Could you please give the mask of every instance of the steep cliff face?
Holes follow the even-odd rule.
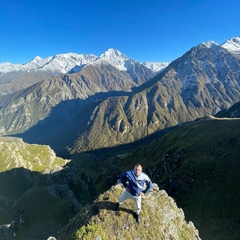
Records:
[[[15,169],[22,168],[32,171],[39,172],[49,169],[48,170],[67,164],[69,161],[56,156],[55,152],[47,145],[29,144],[25,143],[22,139],[18,138],[6,137],[0,137],[0,173],[1,173]]]
[[[52,149],[48,146],[24,143],[21,139],[13,138],[0,138],[0,239],[16,239],[20,240],[25,239],[45,239],[52,234],[56,234],[58,230],[67,224],[69,219],[75,216],[82,206],[93,199],[95,193],[93,184],[91,182],[89,177],[82,169],[72,165],[70,167],[70,161],[57,157]],[[84,195],[79,194],[84,190]]]
[[[199,234],[193,223],[186,221],[182,209],[179,209],[173,199],[167,195],[165,191],[159,189],[156,184],[153,184],[153,189],[147,195],[143,197],[142,201],[141,222],[137,223],[133,215],[135,207],[134,202],[130,199],[125,201],[118,210],[114,210],[115,205],[119,197],[123,191],[121,184],[118,184],[100,196],[93,204],[88,206],[80,211],[61,232],[58,238],[59,240],[72,239],[87,239],[91,240],[104,239],[111,239],[116,240],[131,239],[135,240],[140,239],[167,240],[184,240],[200,240]]]

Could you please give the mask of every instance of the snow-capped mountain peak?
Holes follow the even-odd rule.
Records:
[[[111,48],[109,49],[102,54],[101,53],[100,58],[114,59],[119,58],[123,58],[127,60],[128,58],[123,54],[119,51],[115,49]]]
[[[226,41],[222,44],[220,45],[224,48],[232,52],[237,55],[240,55],[240,37],[238,36],[239,37],[235,37],[230,39]]]
[[[165,68],[169,65],[169,62],[143,62],[142,64],[146,67],[150,69],[154,72],[158,73],[159,72]]]
[[[204,42],[200,44],[202,44],[209,48],[210,48],[215,45],[218,44],[214,41],[210,41],[208,42]]]
[[[200,45],[204,46],[210,49],[218,49],[223,48],[231,52],[236,55],[240,55],[240,37],[236,37],[229,39],[221,44],[216,43],[215,41],[203,42]]]
[[[95,64],[101,64],[105,62],[113,66],[122,71],[127,71],[126,62],[128,62],[130,59],[123,54],[119,51],[115,49],[110,48],[101,55],[100,56],[94,63]]]
[[[40,56],[36,56],[31,62],[37,62],[35,63],[40,62],[43,60]]]
[[[49,68],[54,72],[68,73],[69,72],[73,70],[76,66],[81,67],[96,60],[97,58],[98,57],[91,54],[81,54],[71,53],[67,53],[65,54],[58,54],[48,58],[49,61],[45,63],[42,67],[42,70],[46,70]]]

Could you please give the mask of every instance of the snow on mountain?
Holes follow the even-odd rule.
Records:
[[[202,45],[203,45],[207,47],[207,48],[211,48],[217,45],[220,45],[214,41],[210,41],[208,42],[203,42],[199,44]]]
[[[146,67],[152,70],[152,71],[157,73],[158,72],[159,72],[165,68],[169,65],[169,62],[143,62],[142,64]]]
[[[55,73],[55,72],[60,73],[71,73],[80,71],[85,65],[90,64],[100,64],[106,63],[110,64],[119,70],[123,71],[127,71],[127,70],[130,65],[138,62],[134,60],[127,57],[123,54],[117,50],[110,48],[99,57],[92,54],[78,54],[74,53],[60,54],[53,56],[48,57],[44,59],[38,56],[29,62],[25,64],[21,64],[1,63],[0,66],[0,76],[5,73],[12,72],[18,72],[41,71],[49,71]],[[149,64],[145,63],[143,65],[151,69],[152,71],[157,72],[167,65],[165,62],[163,66],[160,61],[159,63],[153,63]]]
[[[5,73],[15,71],[23,71],[21,72],[30,71],[49,71],[54,72],[67,73],[73,69],[77,66],[83,66],[96,60],[97,58],[98,57],[91,54],[82,54],[68,53],[66,54],[60,54],[53,56],[48,57],[44,59],[38,56],[29,62],[25,64],[21,64],[1,63],[0,66],[0,72]]]
[[[237,55],[240,55],[240,37],[236,37],[232,38],[226,41],[222,44],[220,45],[224,48],[232,52]]]
[[[165,68],[170,64],[167,62],[143,62],[141,63],[133,59],[129,58],[117,50],[110,48],[101,55],[100,56],[96,56],[92,54],[78,54],[74,53],[60,54],[53,56],[48,57],[44,59],[38,56],[29,62],[25,64],[13,64],[8,62],[4,63],[0,63],[0,77],[6,73],[13,72],[19,72],[42,71],[48,71],[54,73],[71,73],[80,71],[85,65],[90,64],[96,64],[100,65],[106,63],[110,64],[119,70],[123,71],[127,71],[134,63],[139,63],[157,73]],[[214,47],[222,47],[234,53],[235,54],[240,55],[240,37],[235,37],[228,40],[220,45],[213,41],[202,43],[209,48]]]
[[[23,65],[24,69],[30,71],[39,70],[56,72],[67,73],[73,69],[77,66],[82,66],[91,62],[95,61],[97,57],[91,54],[84,54],[69,53],[65,54],[60,54],[44,59],[42,59],[39,57],[34,58],[31,62],[28,63]]]
[[[230,39],[221,44],[219,44],[214,41],[203,42],[198,45],[203,45],[210,49],[219,49],[223,48],[226,49],[231,52],[237,55],[240,55],[240,37],[234,37]]]
[[[20,64],[14,64],[7,62],[3,63],[0,63],[0,76],[4,73],[8,72],[19,71],[19,69],[20,69],[22,65]]]
[[[97,63],[106,62],[112,65],[118,69],[119,70],[123,71],[127,71],[126,62],[129,61],[129,58],[128,58],[123,54],[117,50],[110,48],[100,56],[98,60],[94,62]]]
[[[130,69],[133,64],[139,63],[146,67],[150,69],[154,72],[156,73],[167,67],[169,64],[169,62],[141,62],[143,63],[138,62],[135,60],[127,57],[123,54],[117,50],[110,48],[100,56],[98,60],[94,63],[98,63],[100,64],[104,62],[106,62],[114,66],[119,70],[122,71],[126,71]]]

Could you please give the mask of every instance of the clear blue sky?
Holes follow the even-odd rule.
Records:
[[[109,48],[117,49],[128,57],[140,61],[171,61],[181,56],[192,47],[202,42],[214,41],[220,44],[226,40],[240,35],[240,0],[234,0],[160,0],[67,0],[0,0],[0,62],[23,63],[30,62],[36,55],[44,58],[57,54],[69,52],[100,55]]]

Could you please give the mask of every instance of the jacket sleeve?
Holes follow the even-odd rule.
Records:
[[[128,186],[127,183],[127,172],[125,172],[121,174],[120,177],[121,182],[125,188]]]
[[[146,181],[146,189],[142,192],[145,194],[149,192],[151,190],[152,186],[152,182],[149,178],[149,176]]]

